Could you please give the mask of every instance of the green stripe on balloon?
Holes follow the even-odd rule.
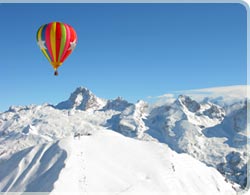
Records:
[[[60,23],[61,29],[61,38],[60,49],[58,61],[61,61],[62,55],[65,48],[66,40],[66,29],[64,24],[62,23]]]

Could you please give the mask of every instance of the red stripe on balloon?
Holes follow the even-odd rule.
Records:
[[[49,23],[46,28],[45,35],[45,40],[48,52],[51,57],[51,61],[54,61],[54,57],[52,52],[51,43],[50,35],[51,33],[51,29],[52,23]]]
[[[71,36],[71,40],[72,42],[77,40],[77,36],[75,31],[70,25]]]
[[[68,25],[69,31],[69,38],[68,36],[69,40],[69,43],[71,43],[77,40],[77,36],[76,33],[72,27]],[[66,51],[61,61],[63,62],[72,52],[73,51],[68,49],[71,47],[71,44],[70,44],[65,47],[66,49]]]
[[[64,24],[66,31],[66,42],[64,47],[62,56],[60,62],[62,62],[66,59],[65,58],[64,56],[65,56],[68,49],[70,45],[70,29],[68,25],[66,24]]]
[[[60,51],[61,39],[61,26],[59,22],[57,22],[56,25],[56,60],[58,63],[59,59],[58,61]]]

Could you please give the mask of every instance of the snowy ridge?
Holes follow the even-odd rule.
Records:
[[[202,163],[185,154],[178,154],[171,150],[165,145],[158,144],[154,142],[143,142],[124,137],[114,132],[105,130],[98,132],[91,136],[82,136],[80,139],[71,137],[57,142],[40,145],[26,149],[16,153],[9,158],[5,158],[0,162],[1,168],[1,184],[0,186],[2,191],[51,191],[51,194],[57,194],[61,192],[78,194],[99,192],[109,192],[106,194],[117,194],[118,192],[129,193],[137,192],[156,193],[162,194],[168,192],[192,194],[202,193],[203,194],[236,194],[233,189],[215,169],[209,168]],[[15,164],[8,165],[11,162],[15,162]],[[12,172],[10,177],[8,172]],[[120,146],[117,148],[113,145]]]
[[[135,105],[131,105],[129,106],[124,110],[120,113],[112,116],[112,118],[108,120],[108,123],[112,129],[122,134],[127,136],[132,137],[142,138],[144,135],[144,131],[148,128],[145,126],[144,119],[146,119],[147,115],[145,112],[148,106],[144,101],[138,101]]]
[[[58,178],[61,169],[65,166],[64,162],[67,156],[67,153],[59,147],[58,142],[52,143],[43,144],[37,147],[32,147],[25,149],[13,154],[10,158],[0,160],[1,170],[0,168],[1,182],[0,186],[2,191],[26,191],[30,192],[37,191],[51,191],[53,188],[53,184]]]
[[[121,97],[119,97],[114,100],[108,100],[106,105],[103,107],[103,111],[111,110],[122,111],[123,111],[128,107],[134,104],[128,102]]]
[[[247,138],[247,102],[244,97],[232,103],[218,104],[210,99],[205,97],[199,101],[186,95],[179,95],[174,101],[158,104],[149,104],[140,100],[136,104],[130,103],[120,97],[114,100],[105,100],[96,96],[90,91],[83,87],[78,87],[67,100],[54,106],[49,104],[22,106],[12,106],[5,112],[0,114],[0,191],[52,191],[51,194],[61,191],[75,191],[75,193],[101,191],[109,194],[121,192],[154,192],[173,192],[175,188],[179,194],[184,191],[190,194],[207,191],[206,185],[215,193],[223,194],[226,190],[230,194],[234,194],[234,189],[243,188],[247,185]],[[36,184],[43,182],[43,175],[53,178],[49,183],[40,186]],[[200,168],[200,174],[192,165],[197,163]],[[97,174],[101,185],[97,185]],[[189,182],[192,174],[193,184]],[[66,187],[71,180],[70,188]],[[172,170],[166,174],[164,170]],[[180,173],[176,171],[179,165]],[[146,175],[140,176],[144,171]],[[6,167],[11,164],[10,169]],[[143,169],[139,168],[143,164]],[[173,182],[170,187],[169,182]]]

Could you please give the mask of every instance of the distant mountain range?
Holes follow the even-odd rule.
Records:
[[[232,194],[247,187],[247,141],[249,137],[247,133],[247,107],[249,103],[246,96],[246,86],[234,86],[229,87],[187,91],[182,94],[169,94],[161,96],[155,103],[150,103],[140,100],[136,103],[130,103],[120,97],[113,100],[106,100],[98,97],[85,87],[79,87],[70,95],[69,99],[55,105],[46,104],[40,105],[12,106],[6,111],[0,114],[0,191],[50,191],[52,194],[59,191],[66,191],[89,192],[97,190],[112,192],[135,192],[140,191],[147,192],[158,191],[159,193],[173,190],[184,191],[191,193],[197,191],[207,192],[208,188],[218,194],[225,192]],[[64,184],[73,181],[72,187],[67,190]],[[171,170],[163,175],[164,169]],[[176,187],[169,187],[169,182]],[[124,163],[126,157],[128,162]]]

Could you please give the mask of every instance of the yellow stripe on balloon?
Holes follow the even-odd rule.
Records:
[[[42,51],[43,53],[50,63],[51,63],[51,60],[47,53],[45,49],[42,49]]]
[[[43,29],[45,25],[44,25],[41,27],[40,28],[38,32],[38,40],[41,40],[41,36],[42,30]]]
[[[63,52],[65,48],[66,40],[66,29],[64,24],[62,23],[60,23],[61,31],[61,38],[60,47],[60,51],[58,60],[60,63],[62,56]]]
[[[53,22],[51,27],[50,38],[51,45],[53,58],[53,59],[51,60],[56,61],[56,22]]]
[[[42,31],[45,25],[44,25],[41,27],[40,28],[38,32],[38,41],[41,40],[42,36],[41,33],[42,35]],[[50,63],[51,61],[51,60],[46,50],[47,49],[41,49],[42,52],[48,60]]]

